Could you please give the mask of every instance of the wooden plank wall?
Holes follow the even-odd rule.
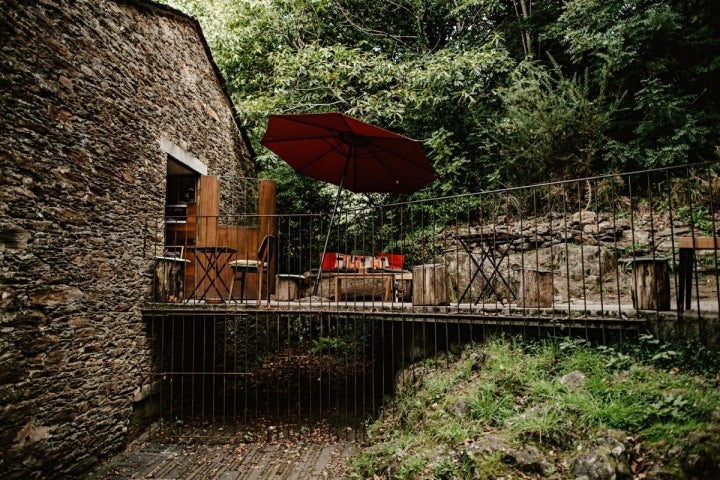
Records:
[[[277,235],[277,222],[275,217],[276,205],[276,182],[269,180],[262,180],[260,184],[258,212],[260,216],[259,227],[220,225],[218,221],[220,206],[220,179],[216,176],[202,176],[198,179],[196,201],[188,211],[188,220],[182,232],[175,232],[177,241],[182,234],[184,246],[227,246],[235,249],[236,253],[223,260],[249,259],[256,260],[260,243],[265,235]],[[200,275],[195,268],[196,263],[193,251],[186,248],[185,258],[190,260],[185,273],[185,292],[186,298],[191,294]],[[249,273],[246,278],[245,298],[257,298],[257,274]],[[227,265],[222,272],[222,279],[228,287],[232,280],[233,270]],[[269,271],[270,278],[274,280],[277,260],[273,258]],[[234,287],[233,295],[239,299],[239,284]],[[274,291],[274,281],[270,281],[271,291]],[[207,285],[200,285],[200,291],[204,289]]]
[[[198,181],[197,195],[196,197],[198,226],[197,233],[197,245],[202,246],[213,246],[217,245],[218,235],[217,231],[220,202],[220,182],[218,176],[201,176]]]

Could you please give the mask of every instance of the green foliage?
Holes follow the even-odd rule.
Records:
[[[709,34],[709,30],[718,28],[719,3],[710,1],[691,2],[685,1],[672,2],[659,0],[627,2],[623,0],[573,0],[566,3],[563,13],[545,29],[545,40],[559,39],[569,57],[568,67],[575,71],[576,65],[587,66],[604,77],[608,89],[624,93],[621,107],[623,115],[618,117],[608,133],[612,141],[607,155],[611,163],[629,169],[658,167],[711,158],[716,144],[718,115],[717,98],[704,97],[712,82],[710,72],[714,70],[716,78],[719,64],[706,49],[718,48],[718,34]],[[705,106],[699,108],[698,101]]]
[[[714,232],[715,228],[712,218],[707,209],[703,206],[697,206],[693,207],[688,205],[684,205],[678,208],[677,213],[678,220],[679,219],[686,222],[694,228],[696,233],[710,235]]]
[[[259,164],[265,166],[262,176],[275,180],[277,184],[277,211],[311,214],[309,213],[327,213],[332,211],[336,190],[335,186],[321,183],[316,180],[296,174],[286,163],[268,162],[266,158],[261,158]],[[302,196],[297,194],[303,192]]]
[[[459,2],[279,0],[166,0],[198,18],[242,120],[256,149],[264,175],[281,180],[281,212],[326,211],[333,193],[301,179],[258,144],[270,113],[341,111],[423,141],[441,178],[415,196],[422,198],[626,169],[664,166],[715,158],[720,129],[720,96],[716,87],[720,66],[716,53],[720,45],[720,3],[713,0],[576,0],[526,1],[526,12],[517,7],[522,3],[493,0],[466,0]]]
[[[594,63],[597,69],[606,69],[612,72],[621,72],[641,61],[643,54],[654,53],[652,42],[662,40],[661,36],[671,34],[678,29],[681,20],[668,2],[644,2],[616,0],[570,0],[555,23],[547,27],[545,38],[561,38],[572,61],[577,62],[589,61]]]
[[[403,480],[415,478],[415,474],[417,474],[421,472],[427,463],[427,459],[419,456],[411,456],[404,462],[400,466],[397,473],[394,477],[399,480]]]
[[[557,405],[544,403],[515,416],[511,420],[511,432],[524,441],[529,440],[541,443],[545,442],[556,445],[563,445],[563,442],[567,441],[567,427],[563,413]]]
[[[557,64],[551,71],[536,62],[523,62],[511,75],[508,87],[500,91],[505,109],[497,124],[497,137],[507,165],[507,179],[521,174],[523,178],[517,178],[517,183],[538,182],[551,178],[575,178],[589,175],[598,170],[603,160],[608,140],[606,134],[617,111],[618,100],[605,98],[603,85],[599,94],[592,94],[588,75],[565,78]]]
[[[682,366],[682,370],[700,374],[704,372],[720,372],[720,355],[704,346],[691,342],[685,342],[665,343],[648,334],[639,335],[638,341],[626,347],[629,354],[659,368],[671,369],[676,366]]]
[[[455,463],[447,459],[442,459],[433,466],[432,471],[432,475],[434,479],[441,480],[453,480],[455,477]]]
[[[345,343],[342,338],[334,337],[321,337],[312,341],[313,345],[310,351],[313,355],[324,354],[336,354],[341,351],[346,347]]]
[[[418,265],[428,263],[437,255],[441,253],[441,248],[435,240],[436,231],[431,228],[427,228],[420,230],[416,230],[410,231],[406,237],[401,242],[402,247],[401,251],[406,255],[406,264],[411,265]]]
[[[515,413],[514,404],[514,398],[511,392],[499,390],[493,382],[488,382],[480,385],[476,394],[469,400],[468,404],[470,417],[486,423],[489,427],[500,427],[506,419]]]

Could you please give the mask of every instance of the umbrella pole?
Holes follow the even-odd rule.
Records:
[[[335,202],[326,237],[317,277],[313,290],[313,296],[316,296],[320,283],[323,263],[325,258],[335,216],[337,211],[342,190],[350,159],[353,153],[353,146],[351,145],[348,153],[343,171],[343,173],[336,196]]]

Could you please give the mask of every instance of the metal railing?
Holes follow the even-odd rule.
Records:
[[[166,244],[182,245],[190,274],[183,293],[171,299],[197,305],[198,282],[202,279],[205,267],[192,252],[200,231],[213,232],[202,236],[204,245],[229,247],[232,252],[216,259],[222,282],[210,296],[230,307],[256,306],[255,297],[282,309],[372,310],[417,312],[421,308],[436,312],[487,315],[542,315],[628,317],[640,310],[716,313],[719,309],[717,196],[719,189],[715,163],[578,179],[523,187],[356,209],[343,209],[333,225],[323,271],[318,273],[328,218],[320,215],[280,215],[259,217],[255,214],[194,218],[194,232],[178,237],[176,228],[158,232],[152,254],[160,257]],[[277,237],[269,269],[263,275],[260,295],[255,284],[258,272],[242,272],[229,263],[239,259],[257,260],[257,246],[267,232]],[[681,243],[689,238],[703,239],[705,248],[697,248],[681,263]],[[231,278],[246,274],[246,292],[239,293]]]

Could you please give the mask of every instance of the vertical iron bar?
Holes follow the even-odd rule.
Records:
[[[600,311],[604,313],[604,276],[603,265],[604,245],[598,241],[598,281],[600,300]],[[598,240],[600,239],[600,233],[601,215],[598,194],[599,196],[599,191],[597,180],[595,180],[589,186],[591,193],[594,189],[595,193],[592,197],[594,200],[594,207],[593,211],[596,219],[595,232],[598,237]]]
[[[668,211],[670,228],[671,248],[671,255],[673,270],[673,283],[676,299],[679,292],[678,277],[678,265],[676,255],[676,237],[675,232],[674,209],[672,181],[670,174],[670,170],[665,171],[666,176],[665,180],[667,193]],[[676,314],[680,315],[679,310]]]
[[[646,173],[647,185],[648,204],[650,210],[649,214],[650,218],[650,233],[649,246],[651,249],[651,256],[654,262],[656,259],[656,249],[657,247],[655,235],[654,214],[655,213],[653,197],[653,185],[651,181],[650,172]],[[659,275],[655,274],[653,280],[653,292],[656,299],[659,299],[660,280]],[[659,314],[660,310],[660,304],[658,300],[656,303],[656,314]]]
[[[567,183],[562,183],[562,194],[563,214],[564,230],[563,234],[564,238],[565,256],[566,279],[567,295],[567,306],[568,318],[572,317],[571,301],[570,278],[569,244],[568,243],[568,226],[567,189]]]
[[[636,257],[636,249],[637,245],[635,237],[635,214],[636,214],[634,206],[635,201],[633,191],[633,179],[631,175],[628,178],[628,189],[630,200],[630,213],[631,235],[631,244],[632,256],[633,264]],[[635,268],[632,268],[632,281],[637,285],[637,273]],[[637,308],[636,302],[633,301],[633,308]]]
[[[585,278],[584,240],[583,238],[584,234],[583,212],[582,197],[581,182],[576,182],[577,188],[577,197],[579,221],[580,225],[579,226],[580,236],[579,241],[580,249],[581,279],[584,312],[587,312],[587,286]],[[586,323],[585,328],[585,335],[587,340],[589,334]],[[588,187],[589,189],[589,182]]]
[[[709,215],[712,226],[713,238],[714,243],[713,248],[713,252],[715,279],[715,288],[717,304],[716,305],[717,311],[720,311],[720,271],[718,268],[719,264],[718,262],[719,258],[718,245],[718,226],[716,223],[714,191],[713,179],[713,175],[710,175],[709,190],[708,194],[710,210]]]

